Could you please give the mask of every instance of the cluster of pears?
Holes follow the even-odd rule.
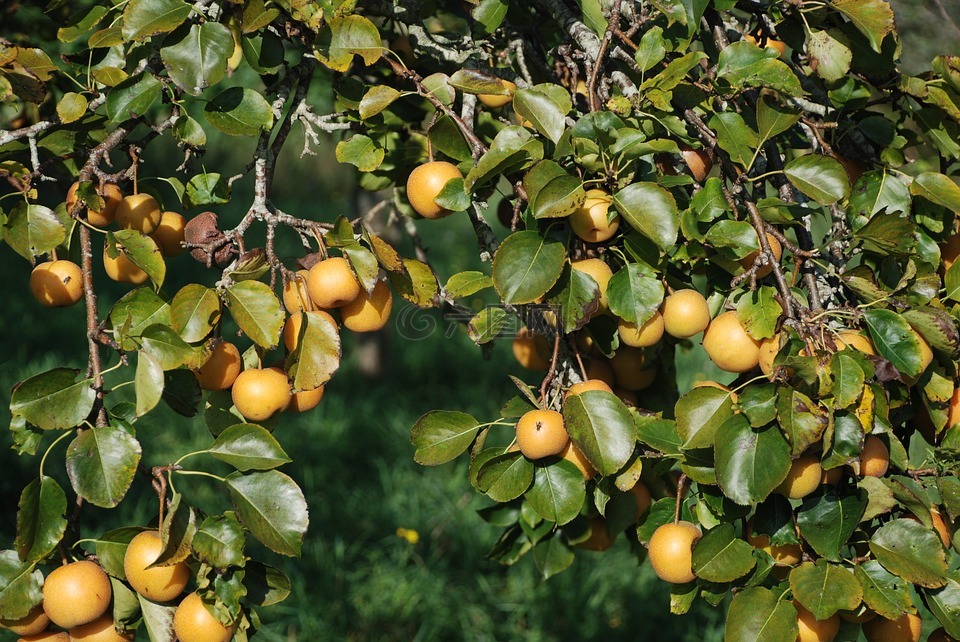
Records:
[[[43,586],[43,602],[17,621],[1,621],[2,626],[19,635],[22,642],[129,642],[134,639],[134,632],[118,630],[109,609],[113,595],[110,578],[101,566],[91,560],[79,560],[58,567],[46,576]],[[126,582],[140,595],[154,602],[169,604],[181,596],[191,576],[190,567],[183,561],[168,565],[151,567],[163,551],[160,533],[155,530],[145,530],[135,536],[128,545],[124,556],[123,565]],[[204,605],[199,593],[191,593],[180,601],[174,613],[173,626],[180,642],[228,642],[233,636],[233,627],[223,626]]]
[[[332,333],[339,333],[339,325],[353,332],[373,332],[381,329],[387,324],[392,308],[392,293],[387,283],[379,279],[372,291],[368,292],[361,286],[347,260],[341,257],[330,257],[317,262],[308,270],[299,270],[283,284],[282,298],[289,315],[284,324],[282,336],[285,347],[291,352],[298,349],[305,313],[312,313],[312,317],[328,324]],[[317,406],[323,397],[324,386],[292,393],[287,373],[279,366],[243,369],[243,359],[236,345],[227,341],[218,341],[205,363],[194,372],[203,390],[230,390],[234,405],[243,417],[252,422],[262,422],[282,411],[304,412]],[[340,325],[334,315],[339,315]]]

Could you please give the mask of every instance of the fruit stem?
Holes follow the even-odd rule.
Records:
[[[682,502],[684,494],[684,489],[687,479],[686,474],[681,474],[677,481],[676,498],[674,521],[675,524],[680,521],[680,517]]]
[[[225,482],[225,478],[204,471],[186,470],[175,470],[171,472],[175,472],[184,475],[202,476],[211,478],[221,482]]]

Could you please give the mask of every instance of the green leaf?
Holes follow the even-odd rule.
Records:
[[[435,198],[434,202],[444,208],[452,212],[459,212],[466,211],[469,207],[472,201],[471,196],[465,191],[463,178],[455,177],[446,182],[441,190]]]
[[[796,519],[802,537],[819,555],[833,562],[840,562],[840,548],[846,545],[848,540],[859,523],[867,504],[866,494],[859,490],[855,493],[840,497],[833,491],[818,495],[807,496]]]
[[[122,32],[125,40],[142,40],[153,35],[172,31],[185,21],[191,12],[191,6],[182,0],[130,0],[124,11]]]
[[[189,343],[196,343],[206,338],[219,321],[221,314],[221,306],[215,290],[206,287],[200,284],[194,283],[185,286],[176,294],[170,304],[170,326],[178,332],[183,340]]]
[[[562,109],[552,97],[543,92],[536,89],[520,89],[515,92],[513,99],[513,107],[517,114],[528,121],[541,133],[553,142],[558,143],[565,128],[565,114]]]
[[[789,600],[782,599],[770,589],[759,587],[753,587],[742,590],[734,596],[727,613],[724,632],[724,642],[796,642],[798,636],[797,611]]]
[[[584,478],[579,469],[571,462],[562,459],[548,465],[538,464],[535,468],[533,484],[525,494],[525,498],[536,513],[544,519],[559,525],[565,524],[577,517],[586,498]]]
[[[57,429],[68,429],[78,426],[91,412],[96,395],[92,379],[75,380],[80,371],[67,368],[56,368],[23,381],[14,386],[11,398],[10,408],[11,414],[22,416],[29,423],[44,430]]]
[[[387,108],[403,94],[400,91],[387,85],[377,85],[370,88],[366,93],[360,103],[359,110],[359,115],[361,120],[365,120],[380,113]]]
[[[206,452],[242,472],[253,470],[269,470],[292,461],[269,431],[255,424],[238,424],[224,430]]]
[[[926,602],[930,610],[942,625],[948,635],[952,637],[960,635],[960,584],[954,578],[948,578],[946,585],[942,588],[926,592]]]
[[[876,560],[870,560],[854,566],[854,572],[856,577],[861,584],[864,604],[880,616],[891,620],[895,620],[913,609],[909,588],[909,583],[890,573]]]
[[[241,29],[244,34],[252,33],[260,30],[274,21],[280,12],[278,8],[273,7],[266,9],[264,0],[248,0],[244,4],[241,22]]]
[[[56,105],[57,112],[62,124],[68,124],[76,121],[83,117],[86,112],[88,105],[87,99],[81,94],[73,92],[67,92]]]
[[[778,52],[770,48],[762,49],[745,39],[732,43],[720,52],[717,70],[718,76],[731,84],[734,88],[755,87],[769,87],[795,97],[803,93],[799,80],[785,63],[778,60]]]
[[[218,569],[224,569],[229,566],[242,566],[244,562],[244,531],[232,510],[221,515],[207,517],[200,525],[193,538],[191,545],[194,553],[200,561]]]
[[[274,348],[278,343],[280,334],[284,321],[284,314],[279,300],[267,284],[257,281],[243,281],[233,285],[224,292],[224,297],[227,307],[240,329],[257,344],[265,348]]]
[[[881,45],[886,35],[894,31],[894,13],[888,2],[884,0],[833,0],[831,4],[834,8],[847,16],[856,27],[868,40],[873,50],[877,53],[881,53]]]
[[[756,149],[759,145],[759,135],[747,125],[742,116],[734,112],[721,112],[713,116],[709,122],[709,126],[717,133],[718,145],[730,155],[732,161],[744,167],[750,167]]]
[[[361,134],[357,134],[348,139],[338,143],[336,149],[336,157],[339,163],[348,163],[354,165],[362,172],[370,172],[376,170],[384,160],[385,150],[369,137]]]
[[[73,42],[92,30],[100,23],[108,11],[108,7],[98,6],[82,9],[68,18],[65,25],[59,28],[57,32],[57,38],[61,41],[67,43]]]
[[[285,574],[277,568],[250,560],[245,565],[244,586],[247,590],[246,599],[255,604],[263,606],[269,606],[283,601],[288,597],[291,591],[291,583]]]
[[[166,274],[166,264],[157,244],[152,238],[132,229],[123,229],[112,233],[116,243],[122,246],[123,254],[146,273],[158,289],[162,285]]]
[[[776,387],[771,384],[750,385],[740,391],[738,403],[741,410],[746,416],[753,427],[761,427],[773,421],[776,417]]]
[[[170,306],[154,292],[149,288],[138,288],[123,296],[114,306],[109,315],[109,320],[115,335],[124,351],[133,351],[139,348],[139,343],[133,340],[139,338],[144,330],[154,324],[170,325]]]
[[[318,312],[303,311],[301,332],[297,347],[288,357],[286,370],[292,381],[295,391],[312,390],[327,383],[340,367],[341,347],[340,336],[336,326]]]
[[[784,168],[784,173],[790,182],[800,191],[821,205],[830,205],[848,196],[850,192],[850,185],[848,176],[842,165],[835,159],[831,157],[817,154],[806,154],[787,163]]]
[[[580,178],[569,173],[553,161],[545,160],[534,166],[524,177],[524,185],[534,218],[555,218],[568,216],[582,206],[587,198]]]
[[[3,239],[18,254],[31,262],[35,256],[50,252],[65,241],[66,230],[54,212],[48,208],[40,205],[30,204],[19,201],[10,212],[3,229]]]
[[[907,217],[900,214],[883,212],[875,215],[863,226],[855,232],[854,237],[862,242],[863,248],[867,251],[885,255],[891,254],[902,256],[910,254],[916,244],[915,234],[916,230],[914,223]]]
[[[259,541],[276,553],[291,556],[299,556],[308,521],[307,503],[300,488],[290,477],[275,470],[245,474],[233,473],[226,478],[226,483],[239,520]]]
[[[781,106],[772,95],[763,95],[757,105],[757,119],[758,131],[761,141],[767,141],[790,129],[800,120],[801,114],[796,110]]]
[[[787,385],[778,389],[777,404],[778,421],[780,428],[790,444],[790,454],[795,457],[801,454],[814,443],[818,442],[829,424],[829,417],[826,411],[818,404],[798,390]]]
[[[346,71],[356,54],[361,56],[365,65],[371,65],[379,59],[384,49],[381,43],[381,37],[375,25],[366,17],[352,14],[335,16],[327,22],[329,31],[325,30],[321,33],[320,49],[317,53],[319,60],[335,71]]]
[[[635,61],[642,71],[646,72],[652,68],[658,63],[664,59],[666,52],[662,26],[655,26],[645,30],[635,54]]]
[[[960,347],[960,332],[958,332],[957,322],[945,310],[929,306],[907,309],[901,314],[904,318],[934,349],[943,351],[956,358]]]
[[[607,285],[606,294],[610,311],[625,321],[639,326],[651,318],[659,308],[664,298],[664,284],[655,272],[636,263],[628,263],[611,277]]]
[[[555,535],[539,542],[533,549],[533,557],[541,578],[546,580],[569,567],[573,562],[575,558],[574,552],[563,542],[562,538]]]
[[[234,136],[245,136],[250,137],[258,135],[261,131],[269,129],[273,123],[273,113],[270,105],[262,95],[249,88],[234,87],[224,91],[206,105],[204,115],[208,122],[223,133]]]
[[[25,487],[20,496],[17,515],[17,533],[15,545],[20,560],[29,563],[39,562],[48,556],[62,539],[67,525],[65,515],[67,507],[66,495],[54,478],[43,476],[34,479]]]
[[[870,336],[880,355],[888,361],[903,375],[914,378],[920,374],[922,366],[920,340],[903,317],[893,311],[877,309],[869,309],[864,311],[864,317]]]
[[[508,2],[505,0],[481,0],[472,10],[472,16],[477,23],[483,27],[483,31],[487,34],[493,34],[501,24],[507,13],[508,9]]]
[[[513,233],[502,242],[494,257],[492,268],[492,278],[497,291],[505,303],[516,304],[531,303],[548,292],[558,280],[563,270],[566,253],[564,244],[551,238],[542,237],[537,231],[528,230]]]
[[[858,401],[862,393],[865,381],[865,373],[855,358],[846,354],[836,353],[831,360],[831,370],[834,381],[833,396],[836,407],[846,408]]]
[[[479,490],[495,501],[503,503],[514,500],[524,494],[531,486],[534,476],[534,464],[517,452],[510,452],[492,457],[479,467],[477,485]]]
[[[443,289],[450,298],[458,298],[470,296],[486,288],[494,286],[492,278],[479,271],[466,271],[451,275]]]
[[[486,181],[514,171],[518,171],[543,158],[543,145],[528,129],[518,126],[511,126],[503,129],[498,133],[491,144],[488,152],[484,154],[473,168],[468,173],[464,181],[465,188],[469,191],[473,191],[476,186]]]
[[[112,88],[107,95],[106,106],[108,117],[113,122],[118,123],[133,117],[145,115],[151,106],[160,99],[162,87],[161,83],[152,75],[148,73],[141,73],[124,80]]]
[[[262,75],[276,74],[282,68],[284,61],[284,46],[279,36],[267,31],[261,35],[244,37],[240,38],[240,43],[244,58],[253,70]]]
[[[11,620],[17,620],[25,617],[37,605],[42,601],[41,585],[43,581],[43,575],[39,570],[35,570],[35,565],[21,562],[16,551],[10,550],[0,551],[0,618]]]
[[[907,519],[894,519],[876,530],[870,540],[870,550],[885,569],[909,582],[928,588],[936,588],[946,585],[947,564],[943,547],[937,534],[916,521]]]
[[[686,393],[677,401],[675,409],[677,431],[683,440],[683,448],[707,448],[713,445],[717,431],[727,420],[734,416],[732,393],[715,387],[697,387]]]
[[[705,581],[721,583],[731,582],[749,573],[755,567],[756,559],[753,554],[753,547],[745,541],[737,537],[733,524],[721,524],[705,533],[695,545],[692,556],[692,568],[697,577]]]
[[[500,336],[505,329],[515,327],[508,312],[500,307],[483,307],[470,321],[467,328],[469,337],[479,345],[486,344]]]
[[[151,642],[174,642],[175,638],[173,634],[173,620],[176,609],[174,605],[155,602],[137,593],[136,597],[139,602],[144,624]]]
[[[924,172],[915,177],[910,186],[910,193],[915,196],[920,196],[936,204],[960,214],[960,187],[948,177],[942,174],[934,172]]]
[[[141,456],[141,446],[135,438],[123,429],[109,426],[86,429],[73,440],[67,450],[66,465],[71,484],[77,494],[96,506],[110,508],[116,506],[124,497],[136,473]]]
[[[418,419],[411,432],[411,442],[416,449],[413,459],[422,465],[437,465],[449,462],[464,452],[473,442],[480,428],[479,422],[471,416],[463,412],[438,410],[429,412]]]
[[[141,351],[138,355],[134,382],[136,402],[136,413],[137,417],[143,416],[156,407],[162,396],[164,381],[164,372],[159,362],[148,353]]]
[[[206,88],[218,83],[226,75],[227,61],[234,51],[235,45],[233,37],[226,25],[213,22],[192,25],[181,39],[160,49],[161,57],[171,79],[189,94],[198,95]]]
[[[845,77],[849,71],[852,60],[852,53],[848,39],[840,30],[832,29],[828,31],[811,30],[806,41],[806,45],[811,64],[816,70],[817,75],[828,81],[836,81]]]
[[[775,298],[777,294],[776,289],[770,286],[761,286],[752,292],[748,292],[741,296],[737,303],[737,319],[750,336],[757,340],[774,337],[779,320],[783,313],[783,309]]]
[[[230,201],[232,191],[227,179],[218,173],[209,173],[205,172],[191,177],[185,186],[183,198],[183,204],[186,209],[191,209],[202,206],[224,204]]]
[[[854,574],[844,567],[819,559],[816,563],[806,562],[791,570],[789,578],[790,586],[795,598],[818,620],[825,620],[831,617],[839,610],[854,610],[860,605],[862,597],[862,589]]]
[[[763,501],[786,477],[791,465],[789,445],[778,428],[773,426],[762,429],[753,429],[743,415],[735,415],[718,428],[716,435],[715,460],[717,480],[724,495],[739,505],[747,505]]]
[[[562,288],[559,293],[551,297],[546,301],[551,305],[558,306],[561,331],[567,333],[580,329],[599,308],[600,292],[597,282],[587,274],[579,270],[569,269],[561,280]]]
[[[619,471],[629,460],[633,453],[637,438],[637,430],[633,418],[624,404],[616,396],[604,391],[595,390],[582,393],[566,400],[563,410],[565,427],[571,438],[598,472],[602,475],[611,475]]]
[[[95,551],[99,562],[107,574],[122,580],[126,580],[124,569],[124,558],[129,542],[144,529],[140,527],[123,527],[108,531],[95,540]]]
[[[655,183],[645,182],[635,182],[613,194],[613,203],[619,213],[629,225],[654,242],[664,252],[675,247],[679,230],[679,212],[675,199],[671,193]]]

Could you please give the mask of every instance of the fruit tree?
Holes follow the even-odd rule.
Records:
[[[84,305],[86,324],[69,338],[87,345],[87,368],[39,371],[12,389],[8,440],[23,457],[36,457],[37,476],[3,506],[17,537],[0,555],[0,623],[23,636],[130,640],[138,629],[155,641],[247,640],[258,628],[261,612],[286,598],[290,583],[269,556],[298,556],[309,522],[304,493],[280,468],[292,460],[274,431],[286,414],[314,409],[341,363],[341,334],[381,331],[395,309],[440,309],[486,350],[506,337],[528,377],[503,375],[503,397],[482,420],[453,408],[426,412],[411,430],[413,459],[430,467],[469,456],[469,484],[491,501],[481,515],[503,532],[490,556],[508,565],[528,556],[545,579],[625,539],[641,565],[648,559],[680,615],[699,600],[724,610],[728,642],[857,639],[917,642],[925,621],[939,639],[960,639],[960,578],[952,525],[960,516],[960,264],[960,58],[941,55],[918,76],[903,73],[893,11],[885,0],[435,0],[92,0],[51,0],[42,13],[24,2],[4,9],[0,46],[0,223],[6,252],[34,265],[27,289],[48,309]],[[280,152],[296,128],[309,155],[326,136],[376,205],[329,220],[279,208],[273,193]],[[209,446],[197,452],[144,453],[137,422],[162,404],[209,427]],[[420,231],[469,220],[479,269],[438,275]],[[105,530],[90,510],[117,508],[135,483],[156,491],[155,520]],[[237,174],[204,162],[204,153],[227,136],[249,155]],[[176,485],[186,475],[201,476],[228,509],[213,513]],[[372,222],[379,217],[408,235],[413,256],[403,257]],[[166,278],[174,263],[193,265],[186,283]],[[223,216],[247,188],[241,218]]]

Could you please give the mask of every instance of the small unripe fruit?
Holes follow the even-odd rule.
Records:
[[[104,614],[104,615],[90,623],[71,628],[70,631],[70,642],[131,642],[134,638],[134,632],[129,632],[121,634],[116,631],[114,621],[110,614]]]
[[[291,315],[305,309],[309,311],[314,308],[309,292],[307,284],[307,279],[309,274],[309,270],[299,270],[284,282],[282,290],[282,298],[285,308]]]
[[[860,459],[860,473],[861,477],[881,477],[886,474],[889,466],[889,451],[886,445],[880,438],[875,435],[868,435],[865,439]]]
[[[137,230],[144,234],[149,234],[155,231],[160,223],[162,215],[160,207],[156,200],[149,194],[140,193],[125,197],[116,209],[115,218],[120,228]]]
[[[0,619],[0,628],[5,628],[20,636],[29,636],[37,634],[43,631],[49,626],[50,622],[49,618],[44,611],[42,605],[37,605],[24,617],[17,620]]]
[[[512,347],[513,353],[519,364],[525,368],[536,371],[546,371],[549,367],[552,353],[544,335],[532,333],[528,328],[521,328],[513,340]]]
[[[500,79],[501,85],[510,92],[504,95],[500,94],[477,94],[478,101],[488,107],[496,109],[504,106],[512,102],[513,94],[517,89],[516,84],[508,80]]]
[[[286,410],[290,412],[302,413],[312,409],[320,403],[324,393],[324,385],[312,390],[306,390],[294,393],[291,398],[290,404]]]
[[[749,335],[740,324],[735,311],[729,311],[721,314],[711,322],[704,335],[702,343],[705,350],[713,362],[721,369],[729,372],[740,373],[749,371],[758,366],[760,354],[760,342]]]
[[[639,326],[621,319],[618,324],[618,332],[621,342],[628,346],[641,348],[646,347],[650,347],[659,342],[664,333],[664,323],[662,315],[656,311],[653,316]]]
[[[112,593],[111,585],[108,577],[98,564],[90,561],[82,560],[58,567],[46,577],[43,587],[43,608],[50,620],[59,627],[67,629],[91,622],[104,613],[110,604]]]
[[[315,306],[321,308],[337,308],[342,307],[356,300],[361,293],[361,286],[354,274],[347,259],[340,257],[332,257],[317,263],[308,271],[306,287],[310,298]]]
[[[256,422],[265,421],[276,413],[285,410],[290,403],[291,394],[288,376],[278,368],[266,368],[264,369],[249,369],[242,372],[236,378],[231,391],[233,403],[242,416],[249,421]]]
[[[167,602],[181,594],[190,578],[190,570],[186,563],[181,562],[168,566],[150,567],[159,557],[164,549],[159,531],[149,530],[138,534],[129,543],[124,558],[124,570],[127,581],[138,594],[157,602]]]
[[[392,307],[392,293],[388,285],[383,281],[378,281],[372,293],[368,294],[365,290],[361,290],[360,295],[354,300],[340,308],[343,327],[354,332],[373,332],[382,329],[388,322]]]
[[[111,257],[107,248],[105,246],[103,256],[104,267],[107,275],[110,279],[118,282],[136,285],[142,284],[148,280],[148,274],[127,257],[125,253],[118,248],[116,257]]]
[[[698,291],[690,289],[682,289],[674,292],[665,298],[661,310],[666,333],[675,338],[689,338],[705,330],[710,323],[710,312],[706,300]]]
[[[792,499],[800,499],[812,493],[819,487],[823,475],[823,471],[819,459],[814,455],[803,455],[792,462],[791,467],[785,479],[777,488],[775,492]]]
[[[439,219],[451,214],[451,210],[446,209],[437,204],[435,200],[449,180],[464,177],[459,169],[453,164],[443,161],[432,161],[419,166],[412,171],[408,178],[406,186],[407,197],[414,210],[423,217],[429,219]]]
[[[603,381],[599,380],[591,379],[571,385],[566,394],[567,398],[592,390],[600,390],[608,392],[612,394],[613,392],[612,388]]]
[[[30,289],[35,299],[45,307],[63,307],[76,304],[82,297],[83,293],[82,274],[80,267],[71,261],[63,260],[56,260],[39,264],[32,270],[30,278]]]
[[[151,235],[163,255],[167,257],[173,257],[182,254],[184,250],[182,243],[185,239],[185,219],[181,214],[166,210],[162,215],[159,223]]]
[[[798,613],[798,624],[799,630],[797,642],[832,642],[838,633],[840,626],[840,618],[836,614],[824,620],[817,620],[813,614],[797,602],[793,601]]]
[[[580,449],[576,445],[573,441],[569,441],[567,445],[561,454],[562,458],[574,464],[581,472],[586,480],[592,479],[597,473],[595,469]]]
[[[619,214],[615,215],[611,221],[608,217],[608,213],[611,202],[611,196],[606,192],[599,189],[591,189],[586,192],[586,200],[581,207],[568,216],[568,220],[575,234],[585,241],[592,243],[598,243],[606,241],[613,237],[619,227],[620,219]]]
[[[600,292],[599,313],[605,312],[608,308],[608,303],[606,293],[609,281],[613,275],[612,269],[602,259],[591,258],[571,262],[571,268],[577,270],[590,276],[598,283]]]
[[[561,455],[569,442],[569,437],[564,427],[563,417],[559,412],[551,410],[532,410],[525,413],[519,420],[516,427],[516,441],[522,454],[529,459],[534,460],[549,456]]]
[[[231,387],[242,370],[242,357],[237,347],[230,342],[222,341],[216,345],[205,363],[198,369],[194,371],[200,386],[204,390],[225,390]]]
[[[655,530],[649,541],[649,559],[655,573],[661,580],[675,584],[683,584],[693,581],[696,577],[692,569],[692,550],[694,545],[701,536],[701,532],[698,527],[689,522],[679,521],[662,525]]]
[[[185,598],[176,609],[173,620],[173,626],[179,642],[228,642],[233,636],[233,627],[226,627],[217,620],[204,605],[198,593],[192,593]]]
[[[103,200],[105,206],[98,212],[87,207],[86,214],[86,219],[92,225],[99,228],[107,227],[114,219],[117,208],[123,199],[122,192],[116,184],[106,183],[100,186],[98,193]],[[67,214],[71,212],[77,200],[76,192],[79,188],[79,183],[75,181],[68,191],[66,201]]]
[[[908,613],[895,620],[889,620],[883,617],[877,617],[862,625],[862,629],[867,642],[919,642],[922,626],[922,621],[919,615]]]
[[[767,233],[767,238],[770,249],[777,263],[782,257],[782,246],[779,240],[771,234]],[[741,266],[745,269],[749,269],[758,257],[760,253],[759,249],[740,260]],[[757,270],[756,275],[757,278],[762,278],[773,272],[773,264],[768,263]]]

